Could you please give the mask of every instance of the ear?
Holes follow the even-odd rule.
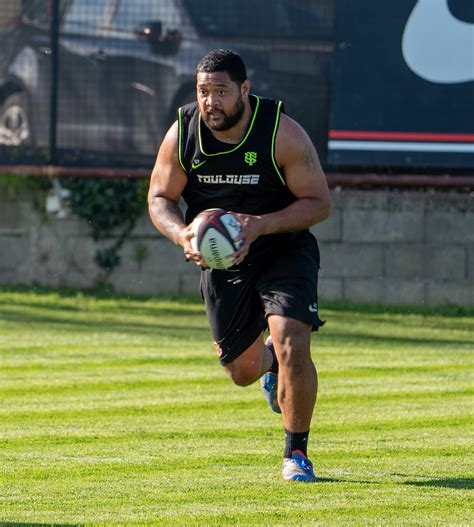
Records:
[[[241,96],[248,96],[250,92],[250,82],[247,78],[240,86]]]

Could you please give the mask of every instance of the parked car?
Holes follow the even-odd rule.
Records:
[[[147,162],[153,157],[164,133],[175,117],[176,108],[195,99],[194,75],[196,63],[209,49],[227,46],[240,52],[247,64],[254,93],[283,99],[287,112],[303,124],[324,155],[327,131],[329,67],[331,56],[333,0],[312,1],[308,0],[174,0],[61,0],[59,8],[57,89],[57,107],[52,107],[53,50],[51,40],[51,0],[28,0],[20,17],[0,30],[0,144],[49,149],[52,118],[56,115],[56,146],[64,163],[133,164]]]

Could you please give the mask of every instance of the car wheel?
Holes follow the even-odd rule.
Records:
[[[27,111],[27,104],[25,95],[21,93],[16,93],[7,97],[0,107],[0,144],[11,146],[32,145],[32,131]]]

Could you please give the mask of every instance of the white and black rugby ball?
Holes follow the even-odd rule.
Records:
[[[193,229],[194,235],[191,241],[193,249],[199,251],[202,259],[207,267],[214,269],[227,269],[233,265],[233,253],[242,245],[242,241],[236,240],[241,230],[241,224],[236,216],[222,209],[216,208],[211,209],[206,209],[197,215],[193,223]]]

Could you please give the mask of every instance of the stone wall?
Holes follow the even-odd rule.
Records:
[[[404,304],[441,304],[474,305],[474,197],[468,193],[429,192],[425,191],[339,190],[332,190],[334,208],[330,219],[312,229],[319,241],[322,257],[319,289],[321,298]],[[100,275],[93,257],[97,246],[90,237],[87,223],[73,217],[62,219],[41,215],[27,202],[14,203],[0,196],[0,284],[38,284],[56,287],[63,285],[81,288],[90,288]],[[148,294],[163,293],[174,294],[196,292],[200,270],[193,264],[185,262],[181,250],[159,235],[146,215],[141,218],[129,240],[123,245],[121,266],[110,275],[109,281],[117,291]]]
[[[334,207],[332,215],[326,222],[312,229],[319,238],[322,254],[322,263],[320,292],[323,298],[332,299],[344,298],[362,301],[408,304],[443,304],[474,305],[474,196],[469,194],[448,193],[383,191],[333,191]]]

